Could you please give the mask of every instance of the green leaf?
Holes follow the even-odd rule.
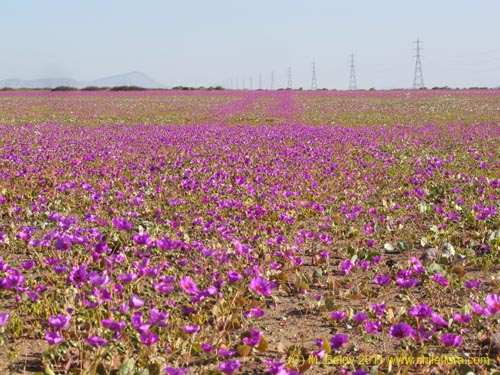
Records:
[[[133,372],[135,366],[135,362],[134,359],[127,357],[122,363],[118,371],[118,375],[131,375]]]
[[[161,369],[160,365],[157,363],[150,363],[148,366],[149,374],[152,375],[160,375]]]
[[[44,370],[44,375],[56,375],[55,373],[49,365],[47,365]]]
[[[148,368],[142,368],[144,369],[140,369],[136,371],[134,375],[148,375],[150,374]]]

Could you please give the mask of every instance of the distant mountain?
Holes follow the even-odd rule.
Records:
[[[35,89],[46,88],[54,88],[60,86],[68,86],[78,88],[82,88],[92,86],[103,87],[126,86],[137,86],[147,88],[166,88],[166,86],[157,82],[142,72],[134,71],[128,73],[106,77],[90,81],[79,81],[67,78],[49,78],[32,80],[12,79],[0,80],[0,88],[7,87],[16,89],[21,88],[31,88]]]

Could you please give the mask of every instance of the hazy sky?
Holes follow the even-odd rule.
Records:
[[[500,86],[500,1],[496,0],[301,0],[139,0],[0,0],[0,79],[62,77],[88,80],[135,70],[141,71],[167,86],[184,85],[209,85],[239,81],[240,89],[243,79],[248,89],[251,76],[256,89],[260,73],[264,88],[269,87],[272,70],[277,87],[286,86],[288,66],[292,71],[293,87],[311,88],[311,62],[316,61],[318,87],[345,89],[349,83],[349,54],[355,54],[358,88],[412,87],[415,63],[413,42],[418,38],[423,41],[423,74],[426,87]]]

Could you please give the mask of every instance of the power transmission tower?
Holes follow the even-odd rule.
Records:
[[[414,74],[413,89],[423,88],[424,86],[424,82],[422,70],[421,59],[421,52],[422,48],[420,47],[420,43],[421,43],[417,37],[415,52],[416,50],[416,55],[414,56],[416,59],[415,71]]]
[[[274,72],[271,72],[271,77],[270,90],[274,90]]]
[[[349,90],[356,90],[357,88],[356,78],[354,60],[354,56],[352,53],[350,56],[350,73],[349,86]]]
[[[315,63],[313,60],[312,67],[312,75],[311,90],[317,90],[317,85],[316,72]]]
[[[262,90],[262,74],[259,74],[259,90]]]
[[[250,85],[249,89],[252,90],[253,90],[253,77],[250,77]]]
[[[287,89],[292,89],[292,80],[291,69],[289,66],[288,71],[288,78]]]

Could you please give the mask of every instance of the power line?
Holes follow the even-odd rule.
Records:
[[[356,90],[357,88],[356,78],[354,60],[354,56],[352,53],[350,56],[350,73],[349,86],[349,90]]]
[[[317,90],[317,85],[316,72],[315,63],[313,60],[312,67],[312,75],[311,90]]]
[[[415,68],[413,85],[413,89],[423,88],[424,86],[424,82],[422,70],[421,59],[421,51],[420,42],[418,38],[417,37],[416,46],[416,61]]]
[[[290,68],[289,66],[288,71],[288,78],[287,89],[292,89],[293,86],[292,83],[291,66]]]

